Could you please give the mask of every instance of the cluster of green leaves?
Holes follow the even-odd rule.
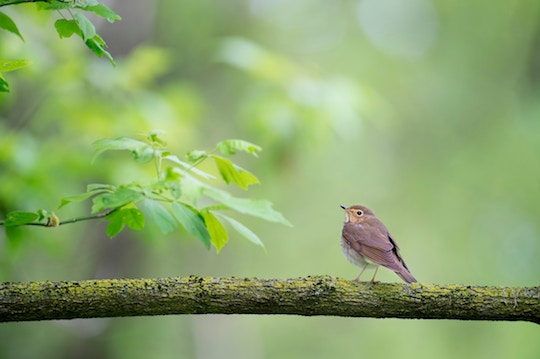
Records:
[[[114,60],[109,52],[105,50],[106,44],[102,37],[97,33],[95,27],[92,23],[82,12],[92,13],[107,20],[112,23],[117,20],[121,20],[121,17],[108,7],[95,0],[43,0],[34,2],[39,10],[56,11],[63,17],[55,22],[55,28],[60,38],[68,38],[75,34],[82,38],[87,47],[100,57],[105,56],[115,66]],[[9,92],[9,85],[1,73],[15,70],[28,65],[30,62],[26,60],[8,60],[0,59],[0,92]],[[0,28],[12,33],[17,36],[24,42],[24,39],[16,24],[9,16],[0,11]],[[0,2],[0,6],[12,5],[22,3],[19,1],[14,1],[4,0]]]
[[[226,158],[240,152],[248,153],[256,157],[261,148],[249,142],[235,139],[219,142],[214,150],[209,152],[201,150],[192,150],[182,159],[168,151],[160,132],[151,132],[142,140],[126,137],[99,140],[94,143],[95,149],[94,159],[108,151],[129,151],[136,162],[142,164],[154,161],[156,172],[155,178],[148,182],[138,181],[120,185],[104,184],[89,184],[85,193],[63,198],[59,208],[71,203],[92,199],[92,216],[82,219],[102,218],[108,222],[106,233],[111,237],[118,235],[126,226],[135,230],[143,229],[147,217],[153,220],[161,231],[166,234],[181,226],[209,249],[212,244],[219,252],[229,239],[224,223],[228,225],[252,242],[262,246],[262,242],[256,234],[247,227],[223,212],[229,210],[275,222],[289,225],[288,221],[278,212],[273,209],[270,201],[236,197],[212,184],[216,177],[210,173],[197,168],[205,160],[213,160],[221,179],[228,184],[233,184],[245,190],[251,185],[260,182],[255,175]],[[6,227],[40,223],[45,226],[54,226],[78,221],[74,219],[62,222],[52,213],[41,210],[37,212],[10,212],[3,223]],[[202,201],[205,205],[199,206]]]

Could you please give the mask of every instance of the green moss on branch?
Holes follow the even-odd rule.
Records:
[[[103,317],[164,315],[177,314],[283,314],[311,316],[315,315],[357,317],[431,319],[528,321],[540,324],[540,287],[498,287],[451,285],[359,283],[329,276],[322,276],[290,279],[222,278],[189,276],[180,278],[92,280],[88,281],[5,283],[0,284],[0,322]]]

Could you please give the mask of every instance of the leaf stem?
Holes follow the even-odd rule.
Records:
[[[117,208],[113,209],[113,210],[89,216],[81,217],[76,217],[62,221],[59,222],[56,226],[64,225],[66,224],[75,223],[83,221],[96,219],[103,218],[117,210]],[[21,225],[21,226],[25,225],[32,226],[55,227],[49,223],[37,222],[32,222],[30,223],[26,223]],[[4,225],[6,221],[0,221],[0,226]]]
[[[117,208],[110,211],[104,212],[94,215],[82,217],[77,217],[62,221],[57,225],[62,225],[66,224],[75,223],[87,220],[91,220],[96,219],[103,218],[117,210]]]

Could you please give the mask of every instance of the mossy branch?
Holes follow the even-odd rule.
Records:
[[[290,279],[221,278],[189,276],[181,278],[92,280],[88,281],[4,283],[0,284],[0,322],[106,317],[164,315],[177,314],[275,314],[388,318],[482,320],[507,321],[528,321],[540,324],[540,287],[511,287],[452,285],[362,283],[326,276]]]

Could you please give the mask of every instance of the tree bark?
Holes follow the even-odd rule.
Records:
[[[388,318],[526,321],[540,323],[540,287],[510,287],[453,285],[362,283],[326,276],[290,279],[222,278],[189,276],[181,278],[91,280],[87,281],[0,283],[0,322],[106,317],[163,315],[178,314],[282,314],[312,316],[318,315],[331,316]]]

